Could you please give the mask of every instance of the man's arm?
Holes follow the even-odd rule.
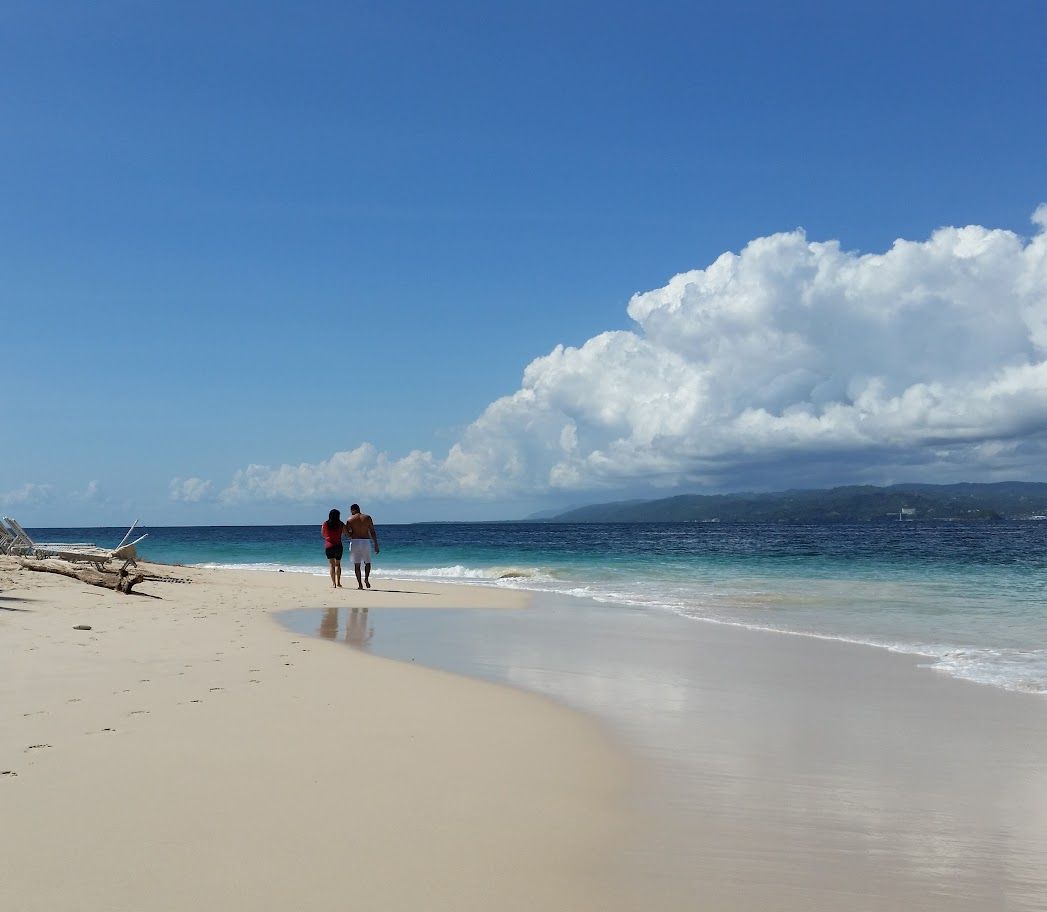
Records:
[[[380,549],[377,535],[373,520],[369,515],[368,517],[368,522],[369,534],[373,542],[375,553],[380,553]]]

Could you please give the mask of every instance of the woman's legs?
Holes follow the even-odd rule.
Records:
[[[337,576],[340,576],[340,562],[333,558],[329,558],[330,571],[330,575],[333,587],[337,587],[339,585]],[[336,566],[338,571],[336,576]]]
[[[335,560],[335,565],[336,587],[340,588],[342,587],[341,580],[341,573],[342,569],[341,564],[341,560]]]

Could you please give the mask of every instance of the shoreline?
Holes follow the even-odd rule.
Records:
[[[496,610],[521,604],[522,597],[448,586],[338,592],[303,586],[303,577],[179,569],[193,584],[144,584],[141,595],[126,596],[0,563],[0,692],[12,718],[0,736],[0,801],[4,824],[0,844],[10,874],[0,885],[0,905],[21,910],[226,908],[230,909],[343,908],[614,908],[620,894],[616,866],[630,825],[626,794],[633,772],[631,762],[592,719],[538,696],[444,672],[342,651],[293,635],[271,617],[276,610],[366,598],[371,605],[466,605]]]
[[[392,525],[376,570],[399,578],[523,586],[532,591],[557,591],[742,627],[863,644],[920,657],[938,672],[1011,690],[1047,694],[1047,620],[1044,616],[1043,538],[1027,523],[986,530],[983,524],[891,527],[887,532],[845,524],[731,524],[723,530],[703,531],[689,524],[647,524],[636,528],[640,553],[623,562],[619,547],[623,527],[541,525],[549,534],[514,524],[455,523],[452,538],[446,524]],[[182,563],[254,564],[261,568],[316,572],[315,532],[304,526],[267,526],[233,529],[188,527],[152,538],[149,554]],[[67,529],[63,537],[90,536],[90,531]]]
[[[477,588],[542,597],[588,600],[615,608],[639,609],[675,616],[687,622],[708,624],[769,635],[790,637],[860,647],[913,659],[916,668],[957,681],[1020,695],[1047,698],[1047,689],[1035,689],[997,680],[988,680],[943,667],[947,664],[950,654],[959,654],[982,647],[956,646],[939,653],[922,649],[920,644],[907,643],[899,645],[846,635],[787,629],[686,613],[682,607],[642,602],[622,597],[616,598],[579,592],[575,589],[553,589],[513,584],[501,585],[498,578],[466,578],[417,575],[413,576],[385,575],[379,569],[371,578],[390,582],[458,586],[470,589]],[[307,567],[246,565],[244,572],[276,573],[282,572],[327,578],[327,571]],[[200,569],[240,572],[242,568],[234,564],[207,563],[203,564],[166,564]],[[513,574],[503,578],[514,580],[520,578]]]
[[[636,840],[628,857],[634,908],[691,909],[697,900],[723,910],[921,910],[974,912],[1036,910],[1047,891],[1047,817],[1040,812],[1047,770],[1047,706],[1037,694],[1017,694],[940,675],[927,675],[916,657],[858,645],[713,625],[696,627],[678,616],[643,614],[574,598],[536,598],[526,612],[494,614],[443,609],[421,616],[391,609],[368,612],[368,652],[536,691],[603,721],[638,755],[644,775],[636,784]],[[352,617],[337,618],[318,634],[331,639],[351,638]],[[316,635],[324,619],[304,611],[291,629]]]

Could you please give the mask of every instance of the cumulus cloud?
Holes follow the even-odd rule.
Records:
[[[54,500],[56,493],[55,485],[43,483],[25,483],[19,487],[6,492],[0,492],[0,505],[15,506],[22,506],[48,503]]]
[[[171,480],[169,487],[170,500],[194,503],[208,499],[212,492],[212,482],[195,477],[185,478],[176,477]]]
[[[874,465],[883,477],[911,477],[914,467],[987,478],[1002,471],[1020,474],[1039,464],[1047,443],[1047,204],[1032,216],[1038,231],[1030,241],[1008,231],[974,226],[938,229],[925,241],[898,240],[884,254],[845,252],[837,241],[810,241],[801,229],[752,240],[740,253],[725,253],[705,268],[679,274],[661,288],[635,295],[627,305],[634,329],[599,334],[578,348],[560,346],[526,366],[519,391],[489,404],[444,456],[418,451],[396,459],[365,443],[312,464],[250,467],[238,470],[221,497],[231,501],[250,499],[323,500],[349,491],[377,499],[407,499],[423,495],[492,498],[634,486],[774,486],[801,465],[832,466],[833,482]]]
[[[72,496],[76,499],[90,503],[99,504],[107,502],[107,497],[104,488],[98,480],[90,480],[82,491],[75,492]]]

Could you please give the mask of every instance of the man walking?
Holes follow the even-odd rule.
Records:
[[[345,521],[350,540],[350,555],[353,562],[359,589],[370,588],[369,576],[371,569],[372,541],[375,554],[381,553],[374,524],[371,516],[361,512],[359,505],[354,503],[350,508],[351,516]],[[361,580],[361,564],[364,564],[364,574]]]

